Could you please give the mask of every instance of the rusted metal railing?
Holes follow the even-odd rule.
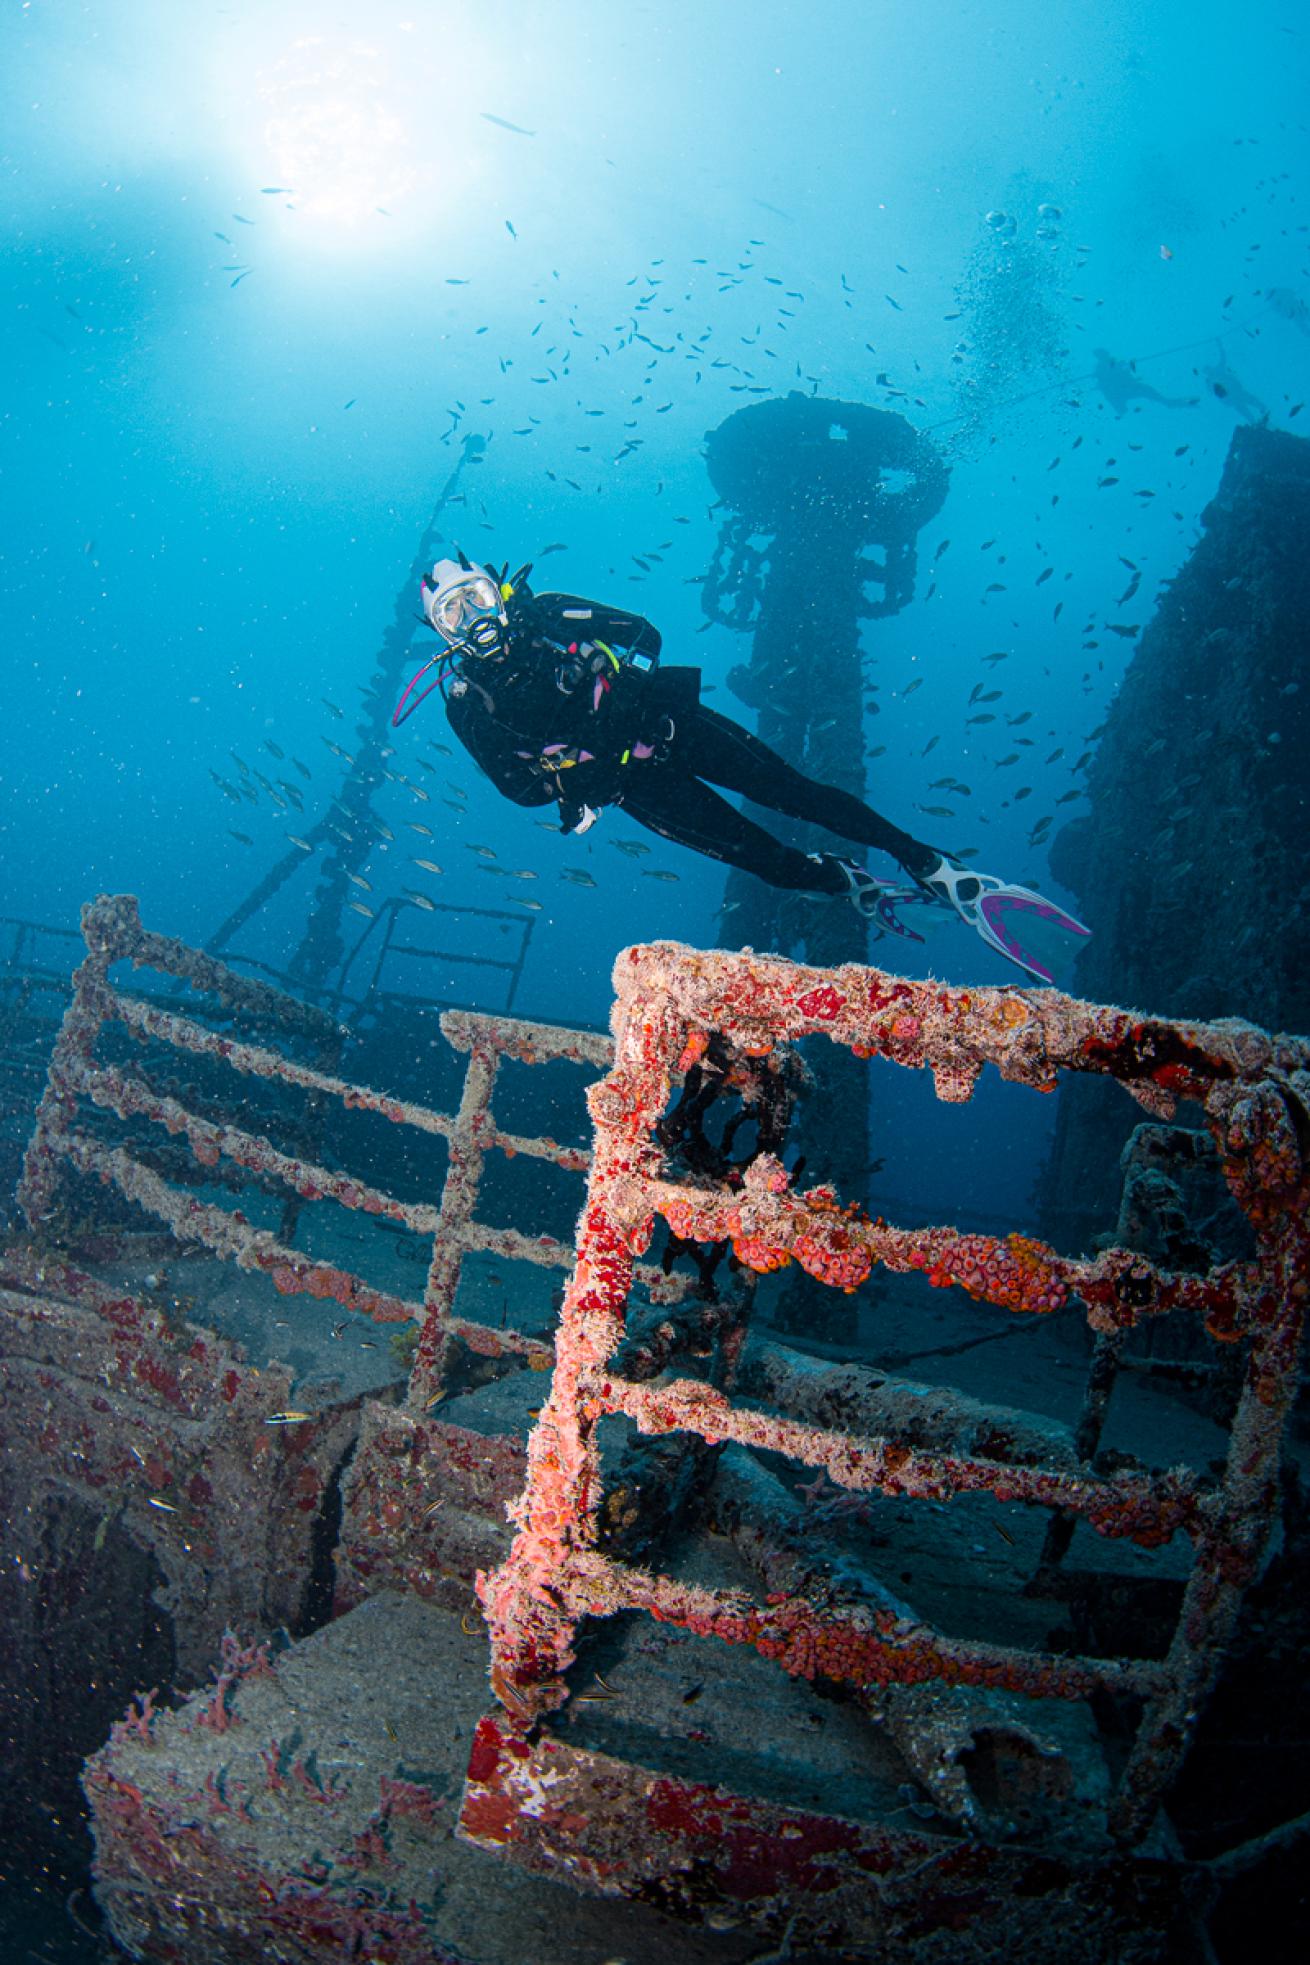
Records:
[[[657,945],[627,949],[615,965],[614,1067],[588,1094],[595,1132],[588,1196],[560,1322],[552,1387],[529,1442],[527,1488],[513,1511],[519,1528],[506,1563],[478,1583],[492,1639],[491,1678],[509,1729],[527,1739],[538,1717],[563,1702],[580,1620],[631,1610],[761,1651],[795,1674],[871,1685],[935,1680],[1079,1699],[1104,1688],[1141,1697],[1145,1709],[1107,1824],[1126,1845],[1139,1841],[1179,1766],[1274,1522],[1281,1435],[1293,1392],[1310,1270],[1309,1180],[1301,1149],[1310,1108],[1310,1044],[1239,1023],[1183,1024],[1085,1003],[1052,991],[948,988],[854,965],[827,972],[769,958]],[[794,1261],[815,1278],[851,1291],[880,1264],[1018,1313],[1044,1314],[1078,1298],[1095,1333],[1113,1334],[1170,1309],[1193,1313],[1217,1342],[1244,1340],[1250,1351],[1222,1478],[1017,1463],[960,1451],[917,1452],[895,1437],[859,1437],[744,1406],[697,1378],[638,1383],[615,1370],[636,1258],[647,1249],[658,1216],[681,1238],[730,1242],[738,1261],[762,1273]],[[859,1055],[932,1070],[940,1099],[965,1102],[987,1063],[1008,1079],[1049,1093],[1066,1070],[1114,1075],[1152,1116],[1170,1117],[1179,1098],[1200,1103],[1231,1191],[1254,1231],[1256,1255],[1197,1275],[1171,1272],[1124,1248],[1077,1260],[1018,1233],[1000,1239],[942,1227],[901,1230],[841,1203],[830,1187],[795,1193],[779,1160],[762,1155],[730,1186],[672,1180],[654,1134],[675,1076],[702,1054],[715,1031],[748,1056],[819,1034]],[[1195,1554],[1167,1657],[1059,1657],[943,1635],[893,1609],[820,1607],[804,1596],[775,1592],[763,1603],[622,1566],[598,1546],[604,1499],[598,1428],[607,1414],[626,1414],[643,1433],[685,1432],[786,1455],[850,1490],[943,1501],[972,1490],[1053,1510],[1150,1549],[1184,1532]],[[471,1769],[464,1830],[479,1840],[488,1815]],[[497,1764],[489,1734],[475,1749],[475,1763]]]
[[[19,1202],[34,1229],[48,1212],[65,1165],[106,1182],[160,1220],[181,1240],[198,1242],[246,1270],[263,1272],[282,1293],[307,1292],[381,1324],[415,1324],[420,1332],[408,1402],[426,1408],[440,1395],[451,1339],[489,1356],[518,1354],[539,1370],[554,1356],[548,1339],[454,1315],[463,1262],[474,1251],[566,1270],[573,1257],[567,1243],[482,1223],[474,1216],[486,1155],[495,1151],[549,1162],[569,1172],[586,1172],[588,1153],[547,1138],[514,1136],[499,1127],[491,1109],[497,1074],[506,1058],[536,1064],[563,1058],[598,1071],[609,1065],[612,1046],[603,1034],[457,1011],[442,1016],[443,1034],[468,1059],[459,1107],[453,1115],[371,1089],[262,1045],[246,1042],[111,984],[109,970],[123,960],[190,984],[222,1007],[326,1044],[340,1034],[332,1018],[171,938],[144,929],[132,896],[102,897],[82,911],[88,955],[76,973],[19,1187]],[[202,1116],[127,1068],[95,1060],[98,1033],[113,1021],[140,1037],[247,1077],[286,1086],[446,1141],[450,1155],[438,1202],[405,1202],[369,1182],[278,1149],[269,1139],[238,1124]],[[79,1102],[85,1100],[125,1121],[149,1121],[184,1141],[202,1169],[227,1165],[271,1181],[304,1200],[328,1199],[432,1239],[424,1298],[415,1302],[374,1287],[345,1267],[308,1257],[239,1213],[171,1185],[125,1145],[110,1145],[77,1124]],[[648,1267],[641,1276],[655,1302],[680,1299],[686,1284]]]

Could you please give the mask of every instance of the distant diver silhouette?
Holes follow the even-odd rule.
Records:
[[[1310,335],[1310,306],[1290,289],[1281,287],[1266,289],[1265,300],[1273,310],[1298,327],[1302,333]]]
[[[1260,422],[1268,417],[1268,407],[1246,387],[1227,361],[1222,341],[1216,338],[1217,360],[1202,371],[1205,380],[1216,398],[1225,403],[1248,422]]]
[[[1128,403],[1136,398],[1171,407],[1194,407],[1198,398],[1173,397],[1165,395],[1139,376],[1133,363],[1114,357],[1106,349],[1098,347],[1093,352],[1096,364],[1094,378],[1095,385],[1113,409],[1116,417],[1121,416]]]

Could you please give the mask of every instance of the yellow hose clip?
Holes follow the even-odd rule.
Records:
[[[598,640],[594,645],[607,656],[616,672],[620,669],[622,664],[610,646]]]

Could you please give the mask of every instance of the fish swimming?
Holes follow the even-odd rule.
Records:
[[[490,112],[480,112],[482,119],[511,133],[519,134],[528,137],[535,137],[536,131],[527,129]]]

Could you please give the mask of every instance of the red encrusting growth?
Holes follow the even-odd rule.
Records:
[[[951,989],[852,966],[827,973],[774,958],[659,945],[627,949],[615,963],[614,1066],[588,1095],[595,1133],[588,1194],[556,1341],[552,1388],[529,1441],[527,1487],[511,1511],[518,1530],[507,1561],[477,1582],[491,1637],[491,1682],[506,1717],[482,1723],[474,1747],[461,1832],[497,1844],[515,1839],[513,1785],[496,1772],[506,1753],[525,1752],[534,1722],[562,1701],[580,1620],[637,1608],[699,1634],[751,1645],[795,1675],[844,1679],[859,1687],[930,1680],[1081,1699],[1104,1687],[1144,1696],[1147,1710],[1111,1811],[1114,1832],[1131,1842],[1146,1828],[1185,1751],[1188,1718],[1211,1685],[1241,1592],[1254,1573],[1271,1527],[1280,1437],[1291,1397],[1310,1276],[1309,1180],[1300,1147],[1310,1095],[1310,1044],[1232,1021],[1209,1026],[1140,1019],[1048,990]],[[1088,1466],[1014,1464],[997,1454],[919,1453],[897,1438],[860,1438],[738,1405],[702,1379],[636,1383],[616,1370],[635,1258],[648,1248],[657,1216],[684,1242],[729,1242],[739,1263],[764,1274],[793,1262],[836,1289],[856,1290],[879,1264],[1023,1315],[1044,1315],[1080,1299],[1093,1330],[1109,1334],[1170,1310],[1195,1313],[1214,1337],[1250,1339],[1252,1357],[1224,1478],[1217,1487],[1187,1472],[1098,1474]],[[899,1229],[842,1202],[830,1186],[794,1193],[781,1161],[765,1153],[721,1185],[670,1178],[656,1135],[674,1077],[705,1057],[713,1034],[750,1059],[817,1034],[856,1053],[932,1071],[939,1098],[965,1101],[988,1063],[1009,1080],[1049,1093],[1069,1070],[1112,1074],[1152,1115],[1170,1117],[1179,1096],[1201,1101],[1232,1191],[1256,1231],[1257,1255],[1198,1274],[1168,1272],[1127,1248],[1072,1259],[1019,1232],[997,1238],[944,1227]],[[598,1426],[616,1413],[650,1434],[676,1430],[784,1455],[825,1472],[840,1489],[944,1500],[972,1490],[1057,1511],[1149,1549],[1184,1531],[1197,1550],[1174,1642],[1165,1661],[1051,1657],[948,1637],[888,1612],[839,1613],[784,1591],[762,1605],[623,1567],[598,1548],[602,1488]]]

